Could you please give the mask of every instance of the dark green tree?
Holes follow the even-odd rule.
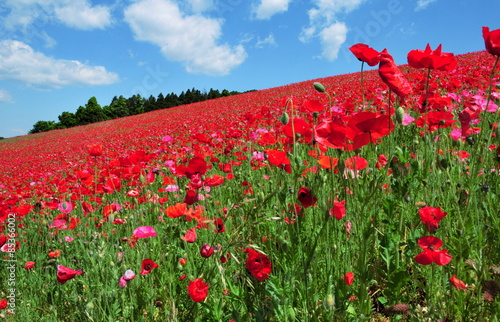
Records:
[[[78,125],[78,122],[75,114],[70,112],[65,112],[67,111],[63,112],[58,117],[60,125],[64,128],[68,128],[73,127]]]
[[[130,115],[135,115],[139,114],[144,113],[144,98],[139,94],[135,95],[134,95],[127,100],[127,104],[130,112]]]
[[[85,107],[80,106],[77,110],[75,114],[79,125],[83,125],[98,122],[103,121],[107,119],[103,109],[101,107],[97,102],[97,100],[95,97],[91,97]]]
[[[56,122],[54,121],[38,121],[38,122],[34,124],[32,129],[29,132],[30,134],[44,132],[52,130],[56,128]]]
[[[112,119],[124,117],[131,115],[128,104],[127,99],[125,99],[122,95],[118,98],[115,96],[112,101],[110,105],[104,108],[104,110],[105,114],[108,119]]]

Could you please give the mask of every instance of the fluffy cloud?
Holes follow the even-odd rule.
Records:
[[[110,9],[105,6],[99,6],[91,7],[86,0],[80,0],[78,1],[74,1],[64,6],[55,9],[56,16],[61,22],[70,27],[83,30],[98,29],[103,29],[111,24],[111,16]]]
[[[365,0],[315,0],[315,7],[308,10],[309,22],[309,26],[303,28],[299,38],[300,41],[307,42],[315,38],[319,38],[322,45],[322,57],[331,62],[337,58],[339,49],[345,41],[348,30],[347,26],[343,23],[338,21],[337,16],[342,13],[346,14],[358,8]]]
[[[216,43],[222,35],[221,31],[222,21],[205,17],[200,15],[187,15],[181,11],[177,4],[170,0],[139,0],[125,9],[125,21],[130,25],[136,40],[150,42],[160,47],[162,53],[167,59],[183,63],[187,71],[191,73],[201,73],[211,75],[224,75],[229,74],[231,70],[243,63],[247,56],[243,46],[239,45],[234,47],[224,44]]]
[[[35,32],[38,26],[33,26],[39,23],[45,23],[51,21],[57,21],[70,27],[84,30],[97,29],[103,29],[110,25],[112,21],[110,7],[101,5],[97,6],[92,6],[88,0],[5,0],[0,5],[0,11],[9,13],[0,17],[0,21],[3,27],[9,30],[14,30],[19,29],[30,33]]]
[[[337,58],[340,47],[345,42],[348,29],[345,24],[340,22],[337,22],[324,29],[320,32],[320,37],[323,49],[322,56],[329,61],[333,61]]]
[[[46,56],[42,53],[34,51],[30,46],[22,42],[11,40],[4,40],[0,42],[0,79],[17,80],[38,88],[59,88],[66,85],[105,85],[114,83],[120,80],[118,75],[107,71],[103,66],[89,66],[78,61],[70,60],[56,59]]]
[[[270,19],[273,15],[284,12],[288,10],[288,6],[291,0],[260,0],[260,4],[258,5],[254,11],[257,19]]]
[[[417,6],[415,10],[418,11],[424,9],[430,4],[436,1],[437,0],[418,0],[417,2]]]

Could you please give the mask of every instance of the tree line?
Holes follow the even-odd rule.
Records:
[[[139,114],[156,110],[164,109],[173,107],[232,95],[241,94],[241,92],[224,90],[222,91],[211,89],[207,92],[192,88],[178,95],[173,92],[165,96],[161,92],[156,98],[152,95],[147,99],[138,94],[127,98],[121,96],[113,98],[110,104],[103,107],[99,105],[95,97],[91,97],[85,106],[81,106],[74,112],[63,112],[58,117],[59,122],[53,121],[38,121],[29,132],[30,134],[49,131],[56,129],[63,129],[113,119]]]

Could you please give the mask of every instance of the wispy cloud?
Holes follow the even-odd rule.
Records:
[[[276,41],[273,33],[270,33],[266,38],[262,39],[259,37],[257,42],[255,46],[257,48],[264,48],[264,46],[266,46],[277,47],[278,45]]]
[[[0,18],[0,22],[3,27],[9,30],[25,30],[33,31],[41,24],[48,22],[58,22],[72,28],[87,30],[96,29],[103,29],[112,24],[111,8],[107,6],[101,5],[93,6],[89,0],[4,0],[0,5],[0,10],[8,13]]]
[[[365,0],[338,0],[334,1],[328,0],[314,0],[315,6],[308,11],[309,19],[309,26],[303,28],[299,38],[302,42],[308,42],[318,37],[322,46],[322,57],[329,61],[335,60],[342,45],[345,42],[348,31],[348,27],[345,23],[338,21],[338,15],[342,13],[346,14],[358,8]]]
[[[105,85],[115,83],[119,81],[119,77],[116,73],[108,72],[103,66],[92,66],[73,60],[55,59],[44,55],[43,53],[34,51],[30,46],[22,42],[13,40],[4,40],[0,42],[0,79],[17,80],[34,87],[47,89],[52,88],[58,88],[69,85]]]
[[[214,5],[213,0],[188,0],[189,3],[192,11],[196,13],[199,13],[207,11],[214,9]]]
[[[432,3],[438,1],[436,0],[418,0],[417,3],[417,7],[414,9],[417,11],[425,9],[428,5]]]
[[[217,76],[226,75],[245,61],[247,54],[243,46],[239,45],[232,47],[227,44],[217,44],[222,35],[222,20],[209,18],[200,14],[188,15],[180,10],[179,6],[173,0],[139,0],[125,9],[125,20],[130,26],[136,40],[150,42],[160,47],[162,53],[168,60],[181,62],[189,73],[200,73]]]
[[[13,103],[12,97],[8,91],[4,89],[0,89],[0,102],[9,103]]]
[[[55,9],[56,16],[61,22],[70,27],[83,30],[100,29],[104,29],[112,23],[110,8],[102,5],[92,7],[87,0],[77,0]]]
[[[292,0],[260,0],[260,3],[255,7],[254,12],[256,18],[265,20],[270,18],[274,15],[279,13],[286,12],[291,1]]]

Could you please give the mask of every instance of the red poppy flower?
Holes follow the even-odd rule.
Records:
[[[394,123],[388,115],[377,115],[376,113],[368,112],[361,112],[352,116],[347,124],[346,134],[349,140],[353,142],[351,150],[355,150],[371,142],[374,143],[380,138],[389,134],[394,130]]]
[[[188,289],[188,293],[191,298],[194,302],[203,302],[206,298],[208,295],[208,291],[209,287],[208,284],[204,283],[202,278],[197,278],[189,282],[187,289]]]
[[[320,112],[324,110],[325,109],[325,105],[320,102],[316,100],[306,100],[303,105],[308,111],[312,113],[315,112]]]
[[[127,196],[132,197],[137,197],[141,194],[140,193],[139,191],[135,189],[132,189],[127,192]]]
[[[210,177],[206,177],[204,181],[204,185],[209,187],[213,187],[218,186],[224,183],[225,180],[224,177],[223,177],[219,175],[214,175]]]
[[[377,65],[380,61],[380,52],[379,52],[365,44],[359,43],[354,45],[349,48],[352,53],[354,54],[357,59],[368,64],[369,66],[373,66]]]
[[[338,117],[334,117],[333,119],[328,121],[324,121],[318,124],[314,129],[314,137],[317,142],[327,147],[331,148],[344,149],[346,146],[346,127],[343,120]]]
[[[184,199],[183,202],[188,205],[191,205],[197,202],[198,200],[198,194],[195,190],[191,189],[187,191]]]
[[[334,201],[333,206],[333,208],[329,210],[329,214],[332,216],[333,216],[338,220],[342,219],[346,214],[345,203],[346,201],[344,200],[340,202],[338,201]]]
[[[388,161],[387,157],[384,154],[380,154],[378,158],[377,165],[376,163],[376,168],[379,169],[383,168],[387,165]]]
[[[56,258],[60,256],[61,254],[61,250],[53,250],[55,251],[50,251],[48,255],[48,256],[52,258]]]
[[[262,134],[258,142],[259,145],[265,147],[263,146],[268,146],[276,144],[276,140],[274,136],[271,133],[267,132],[263,134]]]
[[[347,285],[352,285],[354,280],[354,273],[350,272],[349,272],[347,273],[346,274],[346,275],[342,277]]]
[[[338,164],[339,159],[329,156],[323,156],[318,159],[318,162],[322,168],[329,169],[334,169]]]
[[[213,219],[213,222],[215,226],[215,230],[213,230],[217,233],[221,233],[225,231],[225,226],[223,221],[222,220],[222,219],[216,217],[216,218]]]
[[[483,27],[482,30],[483,36],[485,43],[486,50],[491,54],[493,55],[500,56],[500,29],[495,29],[497,30],[490,31],[488,27]]]
[[[185,235],[180,237],[183,240],[189,243],[193,243],[195,242],[197,237],[196,232],[196,228],[191,228],[193,229],[188,230]]]
[[[295,135],[300,134],[300,136],[306,140],[310,140],[312,133],[311,129],[311,125],[304,120],[305,119],[298,117],[296,117],[292,120],[286,125],[282,127],[282,130],[285,135],[290,138],[293,138],[294,133]],[[293,127],[292,125],[293,122]]]
[[[142,269],[140,273],[140,275],[145,275],[150,273],[154,268],[158,267],[158,264],[157,264],[153,261],[150,259],[144,259],[142,262]]]
[[[0,310],[2,310],[6,308],[7,308],[8,304],[8,301],[6,299],[2,299],[1,301],[0,299]]]
[[[82,270],[74,270],[70,268],[61,265],[57,265],[57,279],[60,284],[65,284],[68,280],[72,279],[77,275],[83,274]]]
[[[424,265],[429,265],[433,262],[440,266],[448,264],[451,260],[452,256],[448,254],[446,249],[442,250],[437,250],[442,247],[442,242],[439,238],[432,236],[425,236],[418,239],[418,246],[424,250],[414,258],[417,263]]]
[[[439,224],[439,221],[447,215],[447,213],[442,211],[440,207],[430,207],[428,206],[423,208],[419,209],[419,215],[421,219],[423,224],[426,225],[427,229],[430,233],[434,233],[437,229]]]
[[[165,209],[165,213],[166,213],[168,217],[175,218],[179,217],[186,214],[188,212],[187,205],[184,203],[177,203],[174,205],[172,205]]]
[[[454,275],[450,278],[449,279],[450,283],[458,290],[465,290],[467,289],[467,285],[462,281],[455,276],[457,275]]]
[[[426,115],[422,115],[417,119],[416,124],[419,127],[423,127],[428,124],[429,131],[433,132],[440,128],[445,128],[449,127],[458,120],[453,120],[454,116],[451,112],[445,111],[429,111]]]
[[[368,165],[368,161],[364,158],[360,157],[357,155],[346,159],[345,162],[345,167],[350,170],[357,171],[365,169]]]
[[[27,270],[31,270],[34,269],[35,262],[31,261],[27,261],[25,264],[24,268]]]
[[[89,144],[91,145],[87,145],[87,150],[90,156],[97,157],[97,156],[101,156],[103,153],[103,146],[99,144]]]
[[[265,152],[267,154],[269,163],[270,163],[283,169],[288,173],[291,173],[291,163],[287,156],[286,152],[275,150],[270,149],[266,149]]]
[[[268,278],[272,271],[272,265],[270,259],[266,255],[256,251],[254,249],[247,247],[244,252],[248,254],[246,261],[246,268],[258,281],[262,282]]]
[[[388,53],[387,49],[384,49],[381,53],[381,58],[379,68],[379,74],[383,82],[394,92],[403,100],[411,93],[411,87],[409,83],[402,73],[398,68],[394,61],[393,57]]]
[[[214,250],[211,246],[207,244],[203,244],[201,249],[200,251],[200,255],[205,258],[207,258],[211,257],[214,251]]]
[[[303,208],[307,208],[314,205],[318,199],[312,195],[312,194],[310,189],[305,187],[301,187],[298,192],[298,198]]]
[[[412,50],[407,54],[408,63],[411,67],[418,68],[422,68],[435,69],[443,71],[450,71],[455,69],[457,63],[452,53],[442,53],[441,51],[442,47],[441,43],[434,52],[428,43],[425,50]]]

